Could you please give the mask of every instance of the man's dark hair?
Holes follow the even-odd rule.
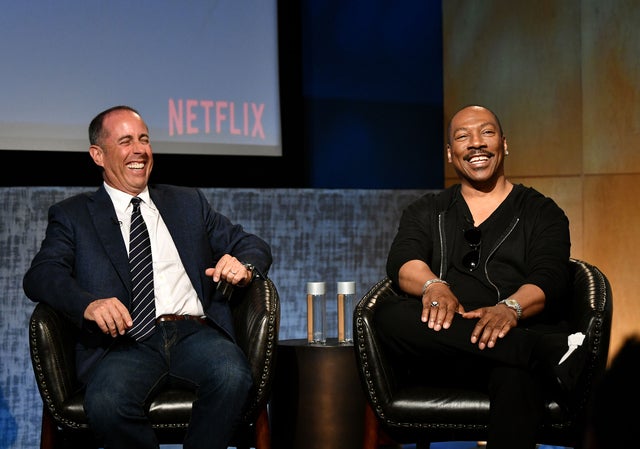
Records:
[[[451,131],[452,133],[451,125],[453,117],[461,111],[469,107],[478,107],[482,108],[486,110],[492,114],[498,126],[499,131],[501,136],[504,135],[502,126],[497,114],[487,107],[477,104],[469,104],[465,106],[458,109],[451,117],[449,121],[447,132],[447,142],[451,145]]]
[[[103,137],[103,123],[106,116],[115,111],[120,110],[125,110],[133,112],[139,115],[138,111],[131,107],[124,105],[118,105],[105,110],[96,115],[90,123],[89,128],[89,141],[91,145],[98,145],[100,141]]]

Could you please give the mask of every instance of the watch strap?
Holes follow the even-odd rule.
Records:
[[[522,308],[518,301],[513,298],[508,298],[498,302],[498,304],[503,304],[512,309],[516,311],[517,316],[517,320],[520,320],[522,316]]]

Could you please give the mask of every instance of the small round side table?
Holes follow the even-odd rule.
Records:
[[[353,344],[339,344],[335,338],[328,339],[326,345],[309,345],[306,339],[284,340],[278,343],[275,374],[270,407],[272,446],[278,449],[359,449],[363,444],[365,399],[359,380]]]

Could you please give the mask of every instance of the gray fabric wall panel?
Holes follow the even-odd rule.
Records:
[[[306,338],[306,281],[325,281],[327,285],[328,311],[328,337],[337,337],[336,281],[356,281],[356,297],[362,296],[368,288],[383,276],[386,254],[402,210],[409,202],[423,194],[425,190],[341,190],[319,189],[247,189],[207,188],[203,190],[214,208],[244,226],[246,230],[260,235],[272,246],[274,262],[269,274],[278,289],[282,304],[280,339]],[[0,307],[0,449],[38,447],[40,430],[41,402],[32,372],[28,346],[28,321],[34,304],[25,297],[22,288],[22,278],[44,235],[48,208],[53,203],[80,192],[95,190],[95,187],[0,187],[0,290],[4,294]]]

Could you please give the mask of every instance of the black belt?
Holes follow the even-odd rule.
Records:
[[[191,320],[200,322],[202,324],[208,324],[207,318],[202,316],[189,315],[185,314],[184,315],[174,314],[165,314],[156,318],[156,324],[159,324],[163,322],[176,321]]]

